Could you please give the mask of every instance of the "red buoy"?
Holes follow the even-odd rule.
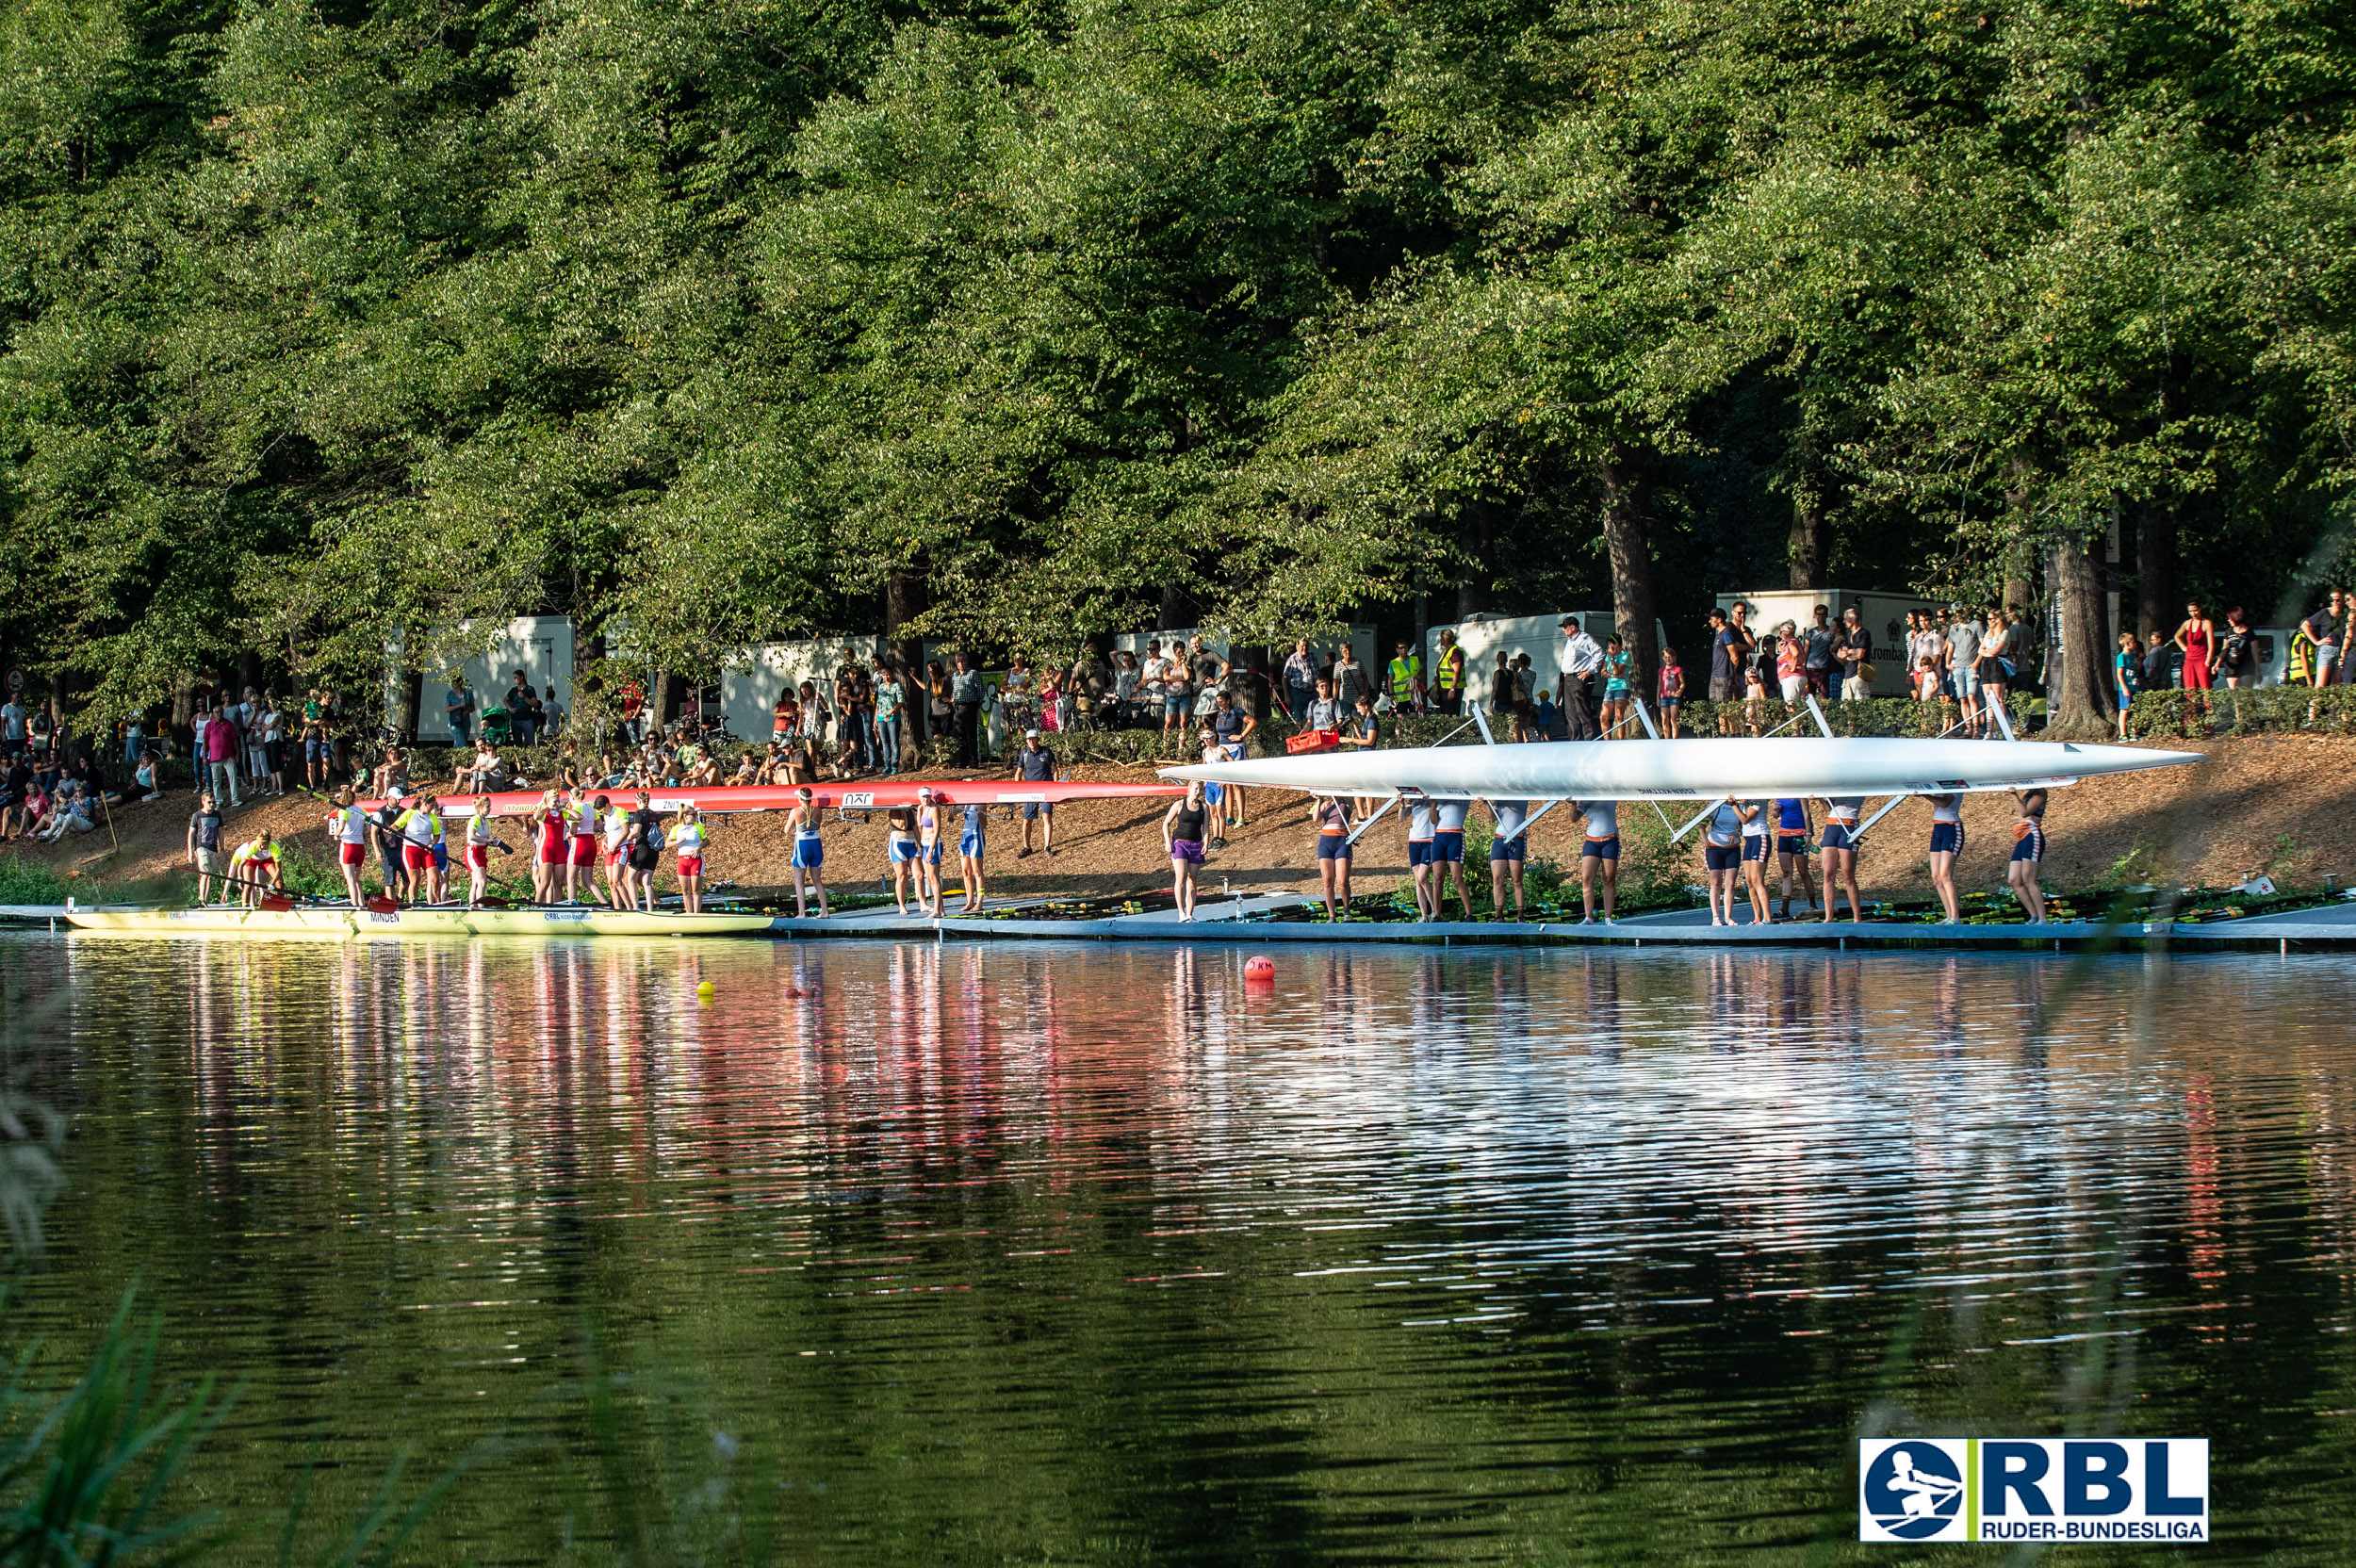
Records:
[[[1266,956],[1254,956],[1247,959],[1244,968],[1246,979],[1259,981],[1272,981],[1275,972],[1275,967],[1271,958]]]

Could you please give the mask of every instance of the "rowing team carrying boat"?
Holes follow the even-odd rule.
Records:
[[[1617,810],[1628,804],[1705,803],[1702,811],[1673,830],[1672,842],[1704,827],[1712,924],[1734,923],[1734,877],[1748,884],[1757,923],[1769,923],[1766,869],[1771,844],[1783,858],[1787,915],[1792,871],[1804,871],[1812,825],[1806,802],[1824,800],[1824,919],[1832,919],[1836,877],[1855,921],[1863,918],[1856,878],[1857,847],[1874,825],[1906,798],[1926,796],[1934,807],[1929,861],[1948,920],[1959,917],[1951,869],[1963,842],[1960,803],[1965,794],[2009,792],[2019,802],[2010,881],[2033,923],[2046,918],[2036,870],[2045,852],[2043,820],[2049,791],[2092,776],[2204,761],[2199,754],[2123,746],[1971,739],[1839,738],[1809,699],[1822,737],[1659,739],[1595,744],[1515,744],[1301,754],[1253,760],[1226,757],[1161,771],[1190,788],[1167,825],[1182,916],[1190,911],[1191,846],[1182,835],[1198,818],[1203,791],[1249,787],[1299,791],[1313,797],[1329,916],[1347,905],[1350,847],[1385,814],[1404,805],[1419,908],[1427,919],[1438,919],[1451,875],[1469,919],[1462,861],[1464,829],[1471,805],[1483,804],[1496,823],[1492,870],[1500,909],[1510,882],[1519,909],[1520,862],[1530,826],[1556,805],[1567,803],[1583,823],[1581,879],[1588,920],[1599,872],[1611,920],[1619,852]],[[1888,797],[1870,817],[1863,810],[1875,797]]]
[[[393,799],[361,799],[340,791],[324,820],[346,887],[343,902],[311,897],[286,890],[282,849],[267,830],[240,845],[217,866],[201,859],[197,909],[67,909],[67,920],[77,928],[119,933],[225,931],[303,936],[457,934],[652,935],[769,930],[770,915],[704,909],[705,858],[712,840],[709,816],[781,810],[794,833],[793,872],[797,915],[829,914],[821,826],[826,812],[881,810],[886,814],[895,896],[903,912],[912,892],[924,913],[941,914],[944,847],[954,837],[965,872],[965,908],[979,908],[985,808],[1019,805],[1028,818],[1047,817],[1061,801],[1177,796],[1180,786],[1024,779],[838,786],[738,786],[626,792],[580,789],[443,797],[430,791]],[[532,902],[516,905],[490,890],[491,853],[513,849],[499,831],[509,824],[531,847]],[[678,883],[677,907],[660,902],[655,879],[666,855]],[[362,883],[373,843],[387,891],[370,895]],[[464,900],[452,898],[451,872],[462,864],[469,874]],[[206,904],[216,876],[231,904]]]
[[[1191,870],[1201,857],[1205,792],[1250,787],[1299,792],[1316,801],[1329,896],[1352,843],[1393,808],[1407,806],[1412,862],[1440,867],[1426,912],[1436,917],[1450,868],[1463,899],[1462,830],[1470,805],[1486,803],[1510,859],[1538,818],[1566,801],[1585,823],[1582,860],[1604,872],[1608,920],[1620,806],[1706,803],[1672,838],[1705,826],[1714,920],[1732,921],[1732,877],[1740,867],[1763,921],[1768,850],[1805,855],[1810,824],[1776,803],[1828,802],[1824,832],[1827,880],[1840,877],[1856,919],[1855,846],[1900,801],[1920,794],[1934,802],[1933,865],[1949,864],[1961,846],[1960,796],[2010,791],[2022,804],[2016,864],[2025,855],[2032,919],[2045,792],[2084,777],[2202,761],[2198,754],[2118,746],[2007,741],[1840,738],[1825,736],[1432,747],[1248,759],[1215,753],[1203,763],[1162,770],[1174,785],[1042,781],[881,784],[869,788],[761,786],[637,792],[626,798],[592,791],[364,802],[342,798],[332,815],[350,904],[298,903],[284,891],[268,835],[239,851],[247,910],[69,910],[71,923],[90,930],[191,930],[217,914],[234,928],[257,930],[266,916],[305,935],[575,928],[606,934],[767,927],[768,917],[703,912],[701,888],[708,814],[784,809],[794,825],[796,908],[827,910],[818,826],[825,810],[881,809],[890,813],[892,867],[902,910],[912,879],[922,910],[941,914],[941,868],[953,808],[965,815],[958,837],[969,910],[979,900],[982,808],[1015,803],[1042,815],[1062,800],[1179,795],[1163,824],[1186,911]],[[535,907],[502,907],[486,890],[488,855],[499,819],[515,821],[532,836]],[[371,822],[400,844],[395,879],[408,902],[365,898],[360,877]],[[657,907],[652,876],[665,850],[675,857],[682,908]],[[463,906],[447,902],[452,832],[464,842],[470,894]],[[584,902],[603,871],[605,908]]]

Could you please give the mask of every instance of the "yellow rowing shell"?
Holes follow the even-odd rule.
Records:
[[[307,906],[286,910],[247,909],[234,905],[190,908],[68,908],[64,918],[75,928],[96,935],[155,937],[210,936],[342,939],[361,938],[469,937],[480,936],[546,938],[618,937],[687,937],[765,934],[773,930],[772,917],[756,914],[613,911],[609,909],[556,907],[495,908],[423,907],[383,912],[339,906]]]

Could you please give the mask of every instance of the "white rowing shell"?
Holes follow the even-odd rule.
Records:
[[[1379,795],[1410,789],[1432,796],[1501,799],[1683,800],[1973,792],[2075,783],[2085,777],[2205,761],[2201,754],[2126,746],[1956,739],[1740,737],[1533,743],[1331,752],[1160,769],[1165,777],[1331,794]]]

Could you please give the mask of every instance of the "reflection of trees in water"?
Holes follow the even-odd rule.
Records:
[[[706,1374],[736,1433],[805,1454],[810,1518],[923,1526],[954,1505],[989,1528],[1080,1543],[1117,1487],[1153,1512],[1199,1485],[1266,1502],[1336,1543],[1413,1493],[1497,1481],[1471,1455],[1501,1453],[1579,1478],[1520,1504],[1547,1531],[1628,1539],[1636,1511],[1812,1518],[1822,1482],[1711,1449],[1722,1432],[1775,1424],[1785,1443],[1838,1448],[1858,1374],[1911,1303],[1919,1346],[1889,1393],[1919,1413],[2049,1411],[2075,1369],[2107,1313],[2146,1333],[2135,1378],[2163,1401],[2173,1380],[2227,1398],[2258,1322],[2300,1387],[2341,1387],[2346,1351],[2315,1337],[2352,1282],[2344,1004],[2327,971],[2270,989],[2249,969],[2115,963],[2064,987],[2053,963],[1946,956],[1280,951],[1278,982],[1255,998],[1224,951],[841,942],[678,949],[627,944],[67,944],[74,1026],[83,1052],[58,1071],[92,1166],[67,1202],[78,1251],[140,1266],[194,1322],[185,1353],[240,1367],[296,1348],[258,1411],[327,1413],[344,1446],[408,1409],[470,1434],[487,1380],[511,1412],[564,1378],[588,1311],[621,1356]],[[2139,1296],[2106,1295],[2086,1263],[2117,1245]],[[877,1455],[927,1454],[924,1478],[883,1485]],[[1424,1557],[1474,1548],[1393,1523]],[[259,1444],[254,1485],[277,1486],[286,1456]]]

